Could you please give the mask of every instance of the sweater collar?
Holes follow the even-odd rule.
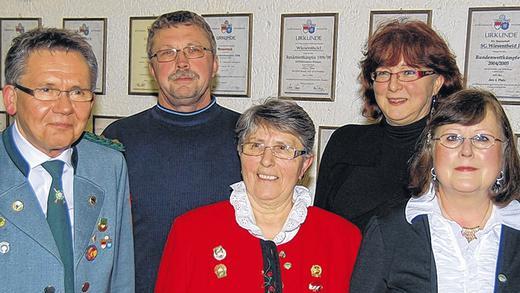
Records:
[[[153,107],[151,112],[154,118],[158,119],[164,123],[171,125],[180,126],[194,126],[206,123],[216,117],[221,113],[222,109],[216,102],[216,98],[212,96],[211,101],[209,105],[199,110],[191,112],[180,112],[168,109],[158,104],[154,107]]]
[[[417,121],[407,125],[401,126],[393,126],[389,124],[385,119],[383,119],[381,125],[384,129],[384,131],[387,137],[395,141],[406,143],[406,142],[415,143],[426,125],[427,119],[428,121],[429,115]]]

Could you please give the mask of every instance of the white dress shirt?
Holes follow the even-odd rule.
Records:
[[[430,187],[429,191],[420,197],[410,199],[406,207],[406,219],[410,223],[416,216],[426,214],[428,218],[431,237],[431,244],[437,272],[438,292],[449,293],[488,293],[494,291],[496,269],[502,225],[506,225],[520,231],[520,203],[516,200],[504,207],[493,206],[492,213],[484,228],[476,232],[476,239],[468,243],[461,233],[462,227],[455,222],[446,218],[442,214],[434,188]]]
[[[13,135],[14,143],[20,153],[28,164],[29,168],[28,181],[34,191],[42,209],[43,214],[46,216],[47,208],[47,200],[52,181],[52,176],[40,165],[43,163],[50,160],[60,160],[64,162],[64,169],[62,179],[63,190],[67,204],[72,230],[72,236],[74,236],[74,228],[73,230],[74,218],[73,189],[73,182],[74,170],[71,161],[72,153],[72,149],[70,148],[62,152],[58,157],[52,158],[48,156],[36,148],[22,136],[15,121]]]

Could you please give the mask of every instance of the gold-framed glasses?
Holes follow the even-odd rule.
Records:
[[[94,94],[92,90],[88,89],[74,88],[70,90],[63,90],[46,87],[31,89],[16,83],[15,82],[14,86],[21,91],[32,96],[37,99],[43,101],[54,101],[58,100],[61,94],[65,92],[71,101],[80,102],[88,102],[93,100]]]
[[[274,156],[281,159],[290,160],[302,155],[307,154],[307,151],[303,150],[299,150],[291,146],[282,144],[270,146],[266,146],[265,144],[256,142],[247,142],[239,145],[239,152],[245,155],[252,156],[259,156],[263,155],[266,149],[269,148]]]
[[[407,70],[403,70],[398,72],[382,71],[376,71],[371,73],[371,77],[373,81],[377,82],[381,82],[381,83],[390,81],[392,75],[396,75],[398,80],[404,82],[410,82],[415,81],[423,77],[436,74],[436,72],[432,70],[419,70],[409,69]]]
[[[477,134],[471,137],[465,137],[458,134],[452,133],[447,133],[435,138],[430,139],[437,141],[443,146],[447,148],[454,149],[462,145],[465,139],[469,139],[472,145],[478,149],[488,149],[492,147],[497,142],[503,143],[503,140],[497,138],[489,134]]]
[[[177,59],[179,52],[182,52],[187,59],[194,59],[201,58],[205,56],[205,52],[208,51],[213,53],[213,49],[211,49],[201,46],[187,46],[181,49],[172,48],[160,50],[150,56],[150,59],[155,58],[160,63],[164,63],[171,62]]]

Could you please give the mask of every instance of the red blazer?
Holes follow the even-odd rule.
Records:
[[[155,290],[156,293],[171,292],[207,293],[212,292],[235,292],[246,293],[264,292],[263,283],[264,282],[262,253],[259,240],[236,223],[234,209],[228,200],[193,210],[176,219],[170,232],[162,258]],[[348,292],[350,279],[361,239],[361,235],[357,227],[340,217],[316,207],[309,207],[307,217],[294,238],[287,243],[278,246],[279,260],[284,293],[319,292],[309,289],[310,284],[324,286],[319,293],[334,292]],[[213,249],[221,245],[226,253],[225,258],[217,261]],[[218,278],[214,268],[223,264],[226,268],[226,276]],[[318,264],[322,271],[320,277],[312,276],[310,268]]]

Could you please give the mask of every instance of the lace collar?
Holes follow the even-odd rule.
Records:
[[[303,186],[295,186],[293,196],[293,206],[286,220],[282,229],[272,240],[277,245],[285,244],[294,238],[298,231],[301,225],[305,221],[307,214],[307,209],[312,203],[312,198],[309,190]],[[246,230],[255,237],[266,240],[262,233],[261,229],[257,226],[249,199],[248,198],[245,185],[243,181],[230,185],[233,190],[230,197],[230,202],[235,210],[235,218],[238,225]]]

